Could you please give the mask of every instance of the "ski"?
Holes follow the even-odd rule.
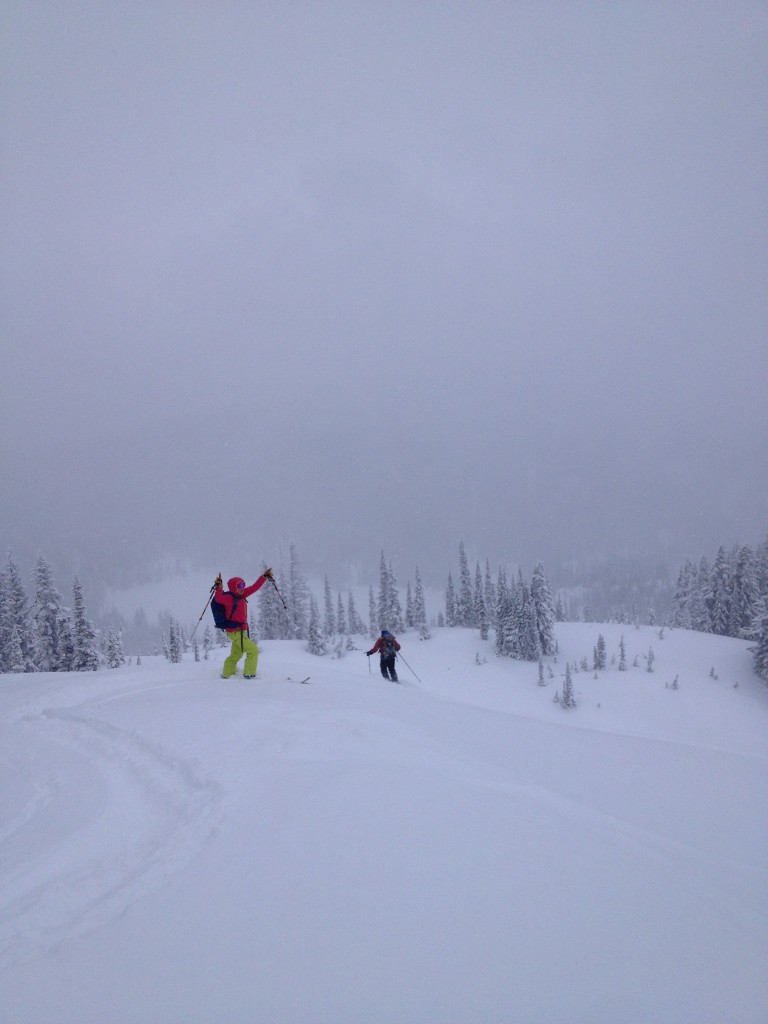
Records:
[[[309,683],[311,677],[307,676],[305,679],[295,680],[289,677],[287,681],[301,684],[305,684]]]

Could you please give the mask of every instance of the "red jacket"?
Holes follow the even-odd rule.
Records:
[[[244,581],[237,577],[231,578],[228,582],[229,591],[224,591],[223,587],[216,588],[214,595],[215,600],[225,606],[227,616],[231,621],[239,623],[244,627],[248,624],[247,598],[260,589],[268,578],[262,575],[254,584],[243,589],[240,594],[235,594],[238,584]],[[226,629],[228,633],[240,631],[240,626],[233,629]],[[236,597],[241,599],[235,601]]]
[[[373,654],[380,651],[385,637],[379,637],[371,649],[368,653]],[[386,639],[391,641],[398,652],[400,649],[400,645],[394,635],[390,634]]]

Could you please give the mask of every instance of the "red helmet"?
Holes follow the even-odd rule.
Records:
[[[245,587],[245,582],[242,578],[238,577],[234,577],[229,579],[227,584],[229,592],[234,592],[239,589]]]

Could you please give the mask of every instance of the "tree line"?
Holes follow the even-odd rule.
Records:
[[[768,539],[754,551],[749,545],[737,545],[728,550],[720,546],[713,562],[703,556],[697,565],[687,558],[678,574],[670,625],[754,641],[753,652],[756,673],[768,681]]]
[[[125,662],[120,633],[111,630],[100,638],[87,614],[83,589],[76,574],[72,582],[72,604],[65,606],[55,585],[52,570],[44,556],[38,555],[34,568],[34,592],[30,601],[23,584],[19,567],[10,553],[6,565],[0,572],[0,672],[27,672],[94,671],[102,664],[117,667]]]

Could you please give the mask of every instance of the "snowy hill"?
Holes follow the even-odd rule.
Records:
[[[501,659],[470,630],[442,630],[425,643],[406,633],[402,652],[419,680],[400,662],[401,685],[386,683],[359,650],[339,660],[311,657],[294,641],[264,643],[256,681],[218,678],[223,651],[200,663],[147,659],[140,665],[85,674],[0,676],[0,1021],[20,1024],[545,1024],[765,1024],[768,1001],[768,824],[768,689],[754,676],[746,643],[714,636],[652,629],[563,623],[556,628],[560,655],[545,662],[545,686],[538,686],[538,665]],[[565,666],[591,657],[599,632],[607,641],[608,669],[574,673],[575,709],[554,703]],[[626,641],[628,670],[617,671],[621,633]]]

